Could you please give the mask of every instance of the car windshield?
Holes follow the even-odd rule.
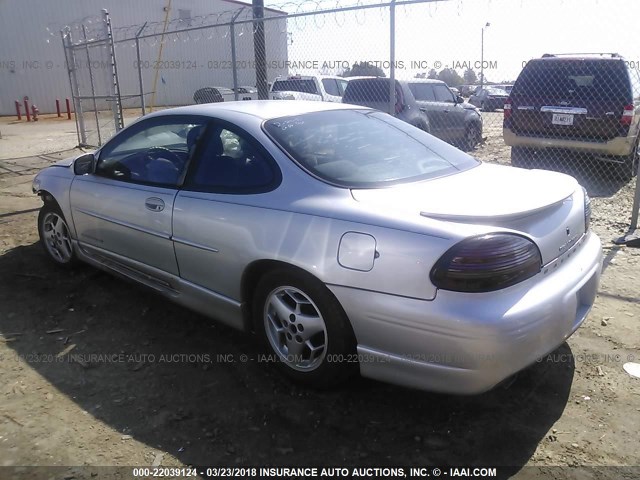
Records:
[[[290,79],[286,80],[278,80],[273,84],[272,91],[294,91],[303,93],[316,94],[318,93],[315,82],[311,79]]]
[[[500,88],[488,88],[487,91],[489,95],[503,96],[507,96],[508,94],[506,91]]]
[[[298,164],[311,173],[333,184],[348,187],[359,187],[368,188],[427,179],[449,174],[475,166],[480,162],[461,152],[455,151],[445,158],[431,148],[437,140],[421,130],[391,116],[376,111],[355,109],[315,112],[269,120],[265,124],[265,130]]]

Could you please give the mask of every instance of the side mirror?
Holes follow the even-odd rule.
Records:
[[[74,164],[74,171],[75,175],[83,175],[91,173],[94,171],[95,157],[93,153],[87,153],[75,159]]]
[[[455,99],[456,100],[456,104],[459,104],[464,103],[464,99],[461,95],[457,95]]]

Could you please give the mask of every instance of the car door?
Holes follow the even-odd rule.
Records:
[[[75,177],[71,187],[70,198],[73,219],[81,249],[102,263],[106,260],[112,264],[139,271],[148,267],[174,275],[179,274],[172,241],[172,214],[175,197],[185,174],[191,152],[204,125],[204,119],[188,116],[166,115],[144,120],[128,128],[105,145],[97,154],[97,161],[94,173]]]
[[[223,298],[237,301],[240,297],[240,286],[243,269],[252,259],[261,258],[260,246],[265,239],[265,225],[269,224],[269,215],[278,215],[261,207],[264,203],[264,194],[276,188],[280,184],[281,175],[276,163],[264,148],[246,132],[228,122],[216,121],[208,130],[203,144],[189,169],[185,183],[175,200],[173,224],[173,240],[181,277],[185,281],[212,292]]]
[[[416,83],[409,83],[409,87],[413,95],[420,110],[426,114],[429,120],[430,130],[431,134],[440,138],[444,138],[446,132],[443,130],[443,105],[436,101],[435,94],[433,90],[433,85],[430,83],[414,82]]]
[[[451,141],[459,141],[464,137],[465,131],[465,111],[461,104],[457,103],[453,94],[449,88],[442,83],[433,85],[436,98],[443,106],[444,127],[446,131],[447,138]]]

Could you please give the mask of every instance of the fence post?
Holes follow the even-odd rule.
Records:
[[[139,38],[145,28],[146,28],[147,22],[145,22],[136,35],[135,41],[137,64],[138,76],[142,115],[144,116],[146,113],[146,109],[144,91],[141,62]]]
[[[396,0],[391,0],[390,5],[390,66],[389,109],[389,114],[394,116],[396,103],[395,98],[396,93],[395,90],[395,22],[395,4]]]
[[[236,48],[235,41],[235,22],[240,13],[245,9],[242,6],[238,11],[233,17],[229,26],[230,30],[231,44],[232,68],[233,79],[234,99],[239,101],[237,70]]]
[[[81,101],[79,97],[79,90],[76,72],[76,65],[75,56],[73,50],[73,46],[70,29],[67,27],[66,29],[61,31],[61,35],[65,56],[65,60],[69,78],[71,95],[74,105],[76,127],[78,136],[78,141],[80,146],[84,146],[87,144],[86,133],[82,108]]]
[[[264,26],[264,0],[253,0],[253,32],[255,63],[256,81],[256,85],[258,92],[258,99],[263,100],[268,99],[268,90],[266,64],[266,50]]]
[[[86,32],[86,27],[83,23],[82,27],[83,37],[83,41],[85,45],[86,56],[87,58],[87,64],[90,82],[91,91],[91,95],[93,99],[94,117],[95,117],[97,136],[98,134],[98,145],[102,145],[101,138],[100,128],[99,121],[99,116],[97,106],[95,89],[93,73],[91,63],[91,59],[90,55],[89,50],[88,40]]]
[[[115,104],[113,108],[115,127],[116,133],[120,131],[124,126],[124,122],[118,74],[115,47],[113,39],[113,35],[110,16],[107,9],[102,9],[103,17],[106,29],[106,37],[107,45],[110,50],[110,56],[112,69],[111,73],[113,82],[113,95],[115,100]]]
[[[635,247],[640,247],[640,236],[637,232],[639,211],[640,209],[640,175],[636,175],[636,179],[635,192],[632,207],[632,212],[630,225],[626,234],[614,240],[614,243],[621,245],[625,245]]]

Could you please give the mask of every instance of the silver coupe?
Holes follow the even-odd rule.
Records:
[[[392,383],[441,392],[468,394],[484,392],[558,347],[581,325],[595,300],[601,269],[601,243],[591,230],[589,197],[573,177],[557,173],[485,164],[425,132],[381,112],[357,106],[316,102],[243,101],[175,108],[145,116],[120,132],[99,150],[58,163],[38,173],[32,187],[44,202],[37,225],[46,254],[58,265],[69,268],[79,260],[136,281],[185,306],[237,328],[258,334],[282,370],[298,381],[325,387],[344,380],[354,373]]]

